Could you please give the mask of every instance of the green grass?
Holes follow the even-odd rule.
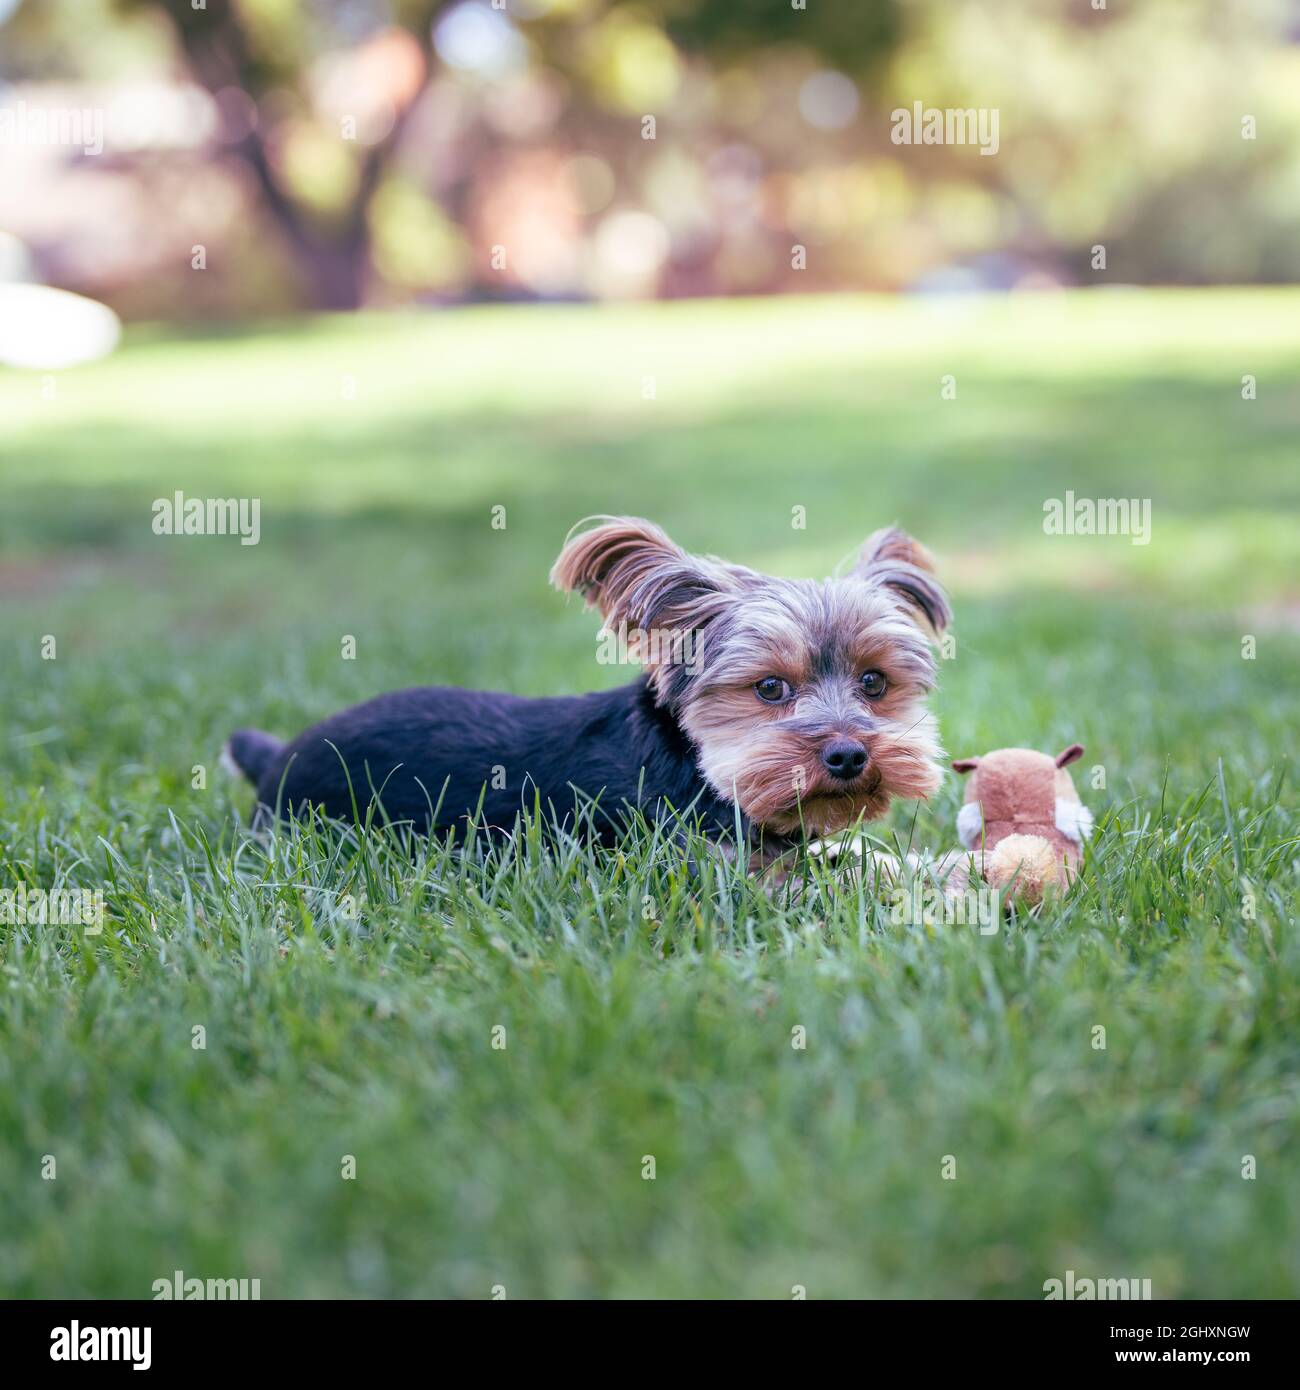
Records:
[[[1039,1296],[1048,1277],[1151,1277],[1156,1297],[1300,1295],[1300,944],[1297,940],[1297,551],[1300,294],[1267,291],[1018,297],[950,306],[852,299],[606,309],[495,309],[280,325],[207,337],[137,330],[114,360],[60,376],[0,375],[0,885],[104,887],[110,918],[98,937],[74,927],[0,926],[0,1294],[144,1297],[169,1274],[261,1278],[263,1296],[599,1296]],[[795,906],[724,870],[691,881],[677,848],[640,833],[611,854],[528,838],[490,857],[400,853],[384,836],[294,831],[256,842],[239,827],[250,799],[214,768],[226,732],[248,722],[286,733],[367,694],[428,680],[551,694],[627,677],[595,662],[594,620],[546,589],[545,573],[570,524],[593,511],[650,514],[685,544],[786,574],[825,574],[874,527],[896,519],[937,548],[955,597],[957,643],[935,704],[950,752],[1086,743],[1076,781],[1100,823],[1083,881],[1067,901],[985,937],[968,927],[895,925],[886,906],[821,874]],[[153,535],[150,503],[175,492],[262,498],[262,544]],[[1152,542],[1044,535],[1043,502],[1065,494],[1151,498]],[[929,806],[898,806],[883,831],[924,846],[952,846],[960,788],[953,778]]]

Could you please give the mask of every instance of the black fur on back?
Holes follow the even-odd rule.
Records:
[[[657,706],[644,678],[614,690],[569,697],[531,698],[442,687],[423,687],[386,694],[331,716],[275,750],[252,779],[261,805],[289,816],[315,806],[336,819],[364,818],[376,793],[388,821],[410,822],[426,833],[462,823],[482,804],[477,824],[489,832],[509,831],[522,808],[531,808],[537,794],[544,817],[572,825],[578,800],[599,799],[593,823],[600,840],[612,842],[627,806],[638,807],[651,819],[692,807],[707,835],[735,830],[735,807],[715,796],[700,776],[692,747],[668,713]]]

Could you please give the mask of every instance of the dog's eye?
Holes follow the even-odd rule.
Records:
[[[756,693],[763,702],[774,704],[781,703],[788,699],[792,693],[791,688],[787,682],[781,678],[773,676],[769,676],[757,682],[754,687]]]
[[[885,693],[888,683],[886,676],[880,670],[868,670],[861,678],[861,684],[863,692],[868,699],[878,699]]]

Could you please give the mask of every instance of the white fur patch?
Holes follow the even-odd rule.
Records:
[[[1094,822],[1092,814],[1082,803],[1058,797],[1056,801],[1055,823],[1057,828],[1063,835],[1081,845],[1092,832]]]
[[[218,765],[222,771],[235,778],[242,779],[244,775],[231,754],[229,741],[223,745],[219,756]]]
[[[982,807],[978,800],[963,803],[957,816],[957,829],[960,842],[966,849],[973,850],[978,848],[981,840],[983,827]]]

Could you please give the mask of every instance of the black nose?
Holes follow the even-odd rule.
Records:
[[[849,780],[859,775],[867,764],[868,756],[866,748],[855,740],[843,738],[834,740],[825,746],[821,753],[822,763],[830,774],[838,779]]]

